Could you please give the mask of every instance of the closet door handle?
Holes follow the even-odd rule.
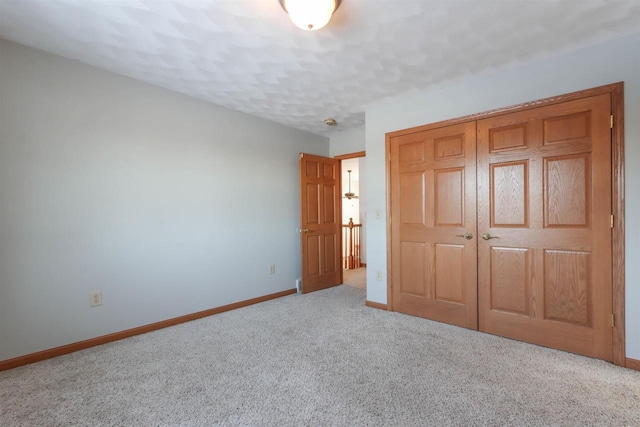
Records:
[[[485,233],[481,235],[483,240],[497,239],[500,237],[496,236],[491,236],[489,233]]]
[[[462,234],[456,235],[456,237],[460,237],[464,238],[468,240],[471,240],[473,238],[473,234],[471,233],[464,233],[466,234]]]

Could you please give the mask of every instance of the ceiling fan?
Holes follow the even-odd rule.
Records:
[[[344,194],[344,198],[351,200],[352,199],[357,199],[359,198],[355,193],[351,192],[351,174],[352,170],[349,170],[347,171],[349,176],[348,180],[349,180],[348,188],[348,192]]]

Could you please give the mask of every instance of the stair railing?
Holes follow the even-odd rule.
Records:
[[[348,224],[343,224],[343,269],[353,269],[361,267],[360,246],[360,235],[362,224],[354,224],[351,217]]]

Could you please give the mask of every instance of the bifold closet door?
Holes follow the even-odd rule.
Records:
[[[477,329],[477,295],[476,196],[476,122],[462,124],[407,134],[392,138],[390,157],[391,217],[392,230],[391,255],[392,269],[391,306],[393,310],[469,328]]]
[[[611,229],[611,163],[610,98],[608,94],[592,97],[490,118],[478,121],[478,294],[479,330],[486,332],[607,360],[612,360]]]

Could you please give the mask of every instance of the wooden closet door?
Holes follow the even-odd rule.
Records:
[[[390,170],[392,231],[391,253],[392,293],[391,306],[393,310],[469,328],[477,329],[476,208],[476,122],[470,122],[391,138]]]
[[[609,94],[592,97],[490,118],[478,121],[478,278],[479,327],[481,331],[612,361],[611,227],[611,160],[610,99]]]

